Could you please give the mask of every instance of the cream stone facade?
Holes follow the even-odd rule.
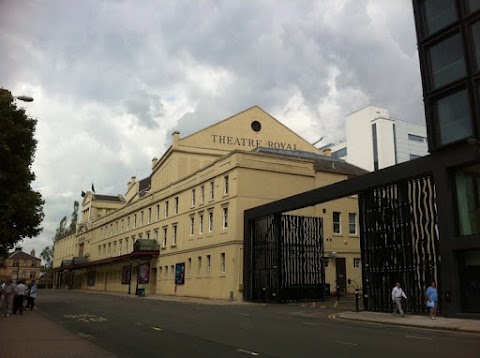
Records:
[[[61,272],[69,271],[68,286],[93,290],[134,293],[136,288],[143,288],[147,294],[158,294],[241,300],[243,285],[243,213],[247,209],[362,174],[363,170],[346,163],[323,156],[321,152],[260,108],[256,106],[182,139],[179,132],[174,132],[171,146],[160,159],[152,159],[152,174],[139,182],[134,176],[128,183],[125,195],[109,196],[87,192],[82,203],[82,216],[75,235],[58,240],[55,244],[54,268],[57,272],[57,283]],[[334,292],[338,278],[336,273],[345,271],[340,279],[361,283],[361,275],[357,197],[349,197],[287,214],[323,217],[324,227],[326,281]],[[152,240],[158,244],[159,250],[134,251],[134,244]],[[148,283],[143,283],[145,279],[144,264],[149,264]],[[355,288],[353,284],[346,288],[352,292]]]

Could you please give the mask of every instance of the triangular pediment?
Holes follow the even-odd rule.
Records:
[[[246,110],[186,137],[179,139],[179,147],[186,147],[219,150],[228,152],[234,150],[251,150],[259,147],[289,150],[301,150],[305,151],[318,152],[316,148],[304,139],[270,115],[258,106],[254,106]]]

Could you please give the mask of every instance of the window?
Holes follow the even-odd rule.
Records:
[[[200,256],[198,256],[197,261],[197,275],[201,275],[202,263],[202,257]]]
[[[357,226],[356,217],[356,213],[349,213],[349,234],[352,235],[356,235],[357,233]]]
[[[325,258],[322,260],[324,264],[324,266],[326,269],[329,265],[329,258],[327,258],[329,257]]]
[[[190,258],[188,258],[187,263],[187,274],[190,278],[191,273],[192,259]]]
[[[144,224],[144,213],[142,210],[140,213],[140,226],[141,228]]]
[[[207,263],[207,275],[210,275],[211,271],[211,255],[206,255]]]
[[[228,207],[224,207],[223,210],[223,229],[229,228],[228,227]]]
[[[124,221],[122,218],[120,226],[120,233],[123,233],[124,229]]]
[[[427,52],[429,57],[430,73],[430,86],[433,90],[463,77],[466,75],[466,69],[464,57],[463,43],[460,34],[458,33],[431,47]]]
[[[377,135],[377,131],[376,124],[375,122],[372,126],[372,135],[373,151],[374,171],[376,171],[379,169],[378,156],[378,150]]]
[[[122,255],[123,253],[123,241],[121,238],[119,241],[119,254]]]
[[[177,242],[177,231],[178,227],[177,224],[174,224],[172,227],[173,234],[172,235],[172,246],[176,246]]]
[[[170,268],[170,272],[171,278],[174,278],[175,274],[174,265],[171,265]]]
[[[412,134],[408,134],[408,139],[411,141],[422,142],[422,144],[425,140],[425,138],[424,137]]]
[[[156,221],[158,221],[160,217],[160,205],[156,205]]]
[[[205,199],[205,187],[203,184],[200,189],[200,203],[203,204]]]
[[[341,234],[341,213],[339,212],[333,212],[333,233],[337,234]]]
[[[154,230],[154,240],[158,243],[159,236],[158,235],[158,230]]]
[[[345,157],[347,154],[347,147],[343,148],[331,153],[331,157],[337,159]]]
[[[108,243],[108,254],[111,255],[111,243]]]
[[[167,239],[168,229],[169,228],[165,227],[163,229],[163,241],[162,246],[164,249],[167,245]]]
[[[204,218],[203,214],[200,214],[199,217],[199,234],[202,234],[203,232],[203,224]]]
[[[101,256],[101,245],[98,245],[98,256]]]
[[[225,253],[221,253],[221,272],[224,273],[226,272],[226,266]]]
[[[179,210],[179,199],[180,198],[176,197],[174,199],[174,214],[178,214]]]
[[[224,195],[228,195],[229,193],[229,176],[227,175],[225,176],[224,177]]]
[[[211,232],[212,232],[213,228],[213,211],[210,211],[208,214],[208,231]]]
[[[114,255],[117,255],[118,254],[117,249],[117,241],[114,241],[113,246],[113,251]],[[80,256],[82,256],[81,254]]]
[[[134,214],[133,227],[133,229],[135,229],[137,224],[137,216],[138,215]]]
[[[191,194],[191,206],[193,207],[195,206],[196,194],[196,190],[194,189],[192,189]]]
[[[194,232],[195,223],[194,216],[191,216],[190,219],[190,236],[193,236]]]
[[[473,25],[472,25],[471,29],[473,41],[475,65],[475,69],[478,71],[480,68],[480,22],[478,22]],[[480,2],[478,2],[479,6],[480,9]]]
[[[424,35],[429,35],[434,33],[440,30],[450,24],[457,20],[457,16],[455,2],[455,0],[425,0],[422,5],[422,13],[423,31]]]
[[[127,231],[131,230],[130,229],[130,217],[127,217]]]
[[[476,164],[468,167],[457,169],[455,172],[455,181],[457,212],[457,230],[461,236],[480,234],[480,164]]]
[[[214,183],[213,181],[209,183],[210,187],[210,200],[214,200]]]
[[[472,13],[480,9],[480,2],[477,0],[467,0],[467,3],[468,13]]]
[[[146,234],[146,239],[149,240],[150,238],[150,231],[147,231]]]
[[[148,209],[147,220],[147,224],[150,224],[151,222],[151,217],[152,209],[150,208]]]
[[[354,258],[353,261],[353,267],[356,268],[360,268],[360,264],[361,260],[360,258]]]
[[[437,100],[435,104],[435,116],[437,128],[437,139],[440,144],[446,144],[472,136],[473,132],[472,127],[470,109],[467,90],[465,89]]]
[[[168,278],[168,266],[165,266],[165,278]]]

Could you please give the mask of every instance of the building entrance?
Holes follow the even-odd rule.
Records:
[[[461,255],[460,264],[460,269],[462,280],[461,290],[462,294],[462,311],[466,313],[480,313],[480,250],[475,250],[471,251],[466,251]]]
[[[342,295],[346,293],[346,259],[344,258],[338,258],[337,256],[336,261],[336,278],[337,290],[337,294],[342,294]]]

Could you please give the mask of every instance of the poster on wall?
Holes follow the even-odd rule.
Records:
[[[131,267],[129,266],[123,266],[122,271],[122,284],[129,284],[131,279]]]
[[[149,283],[150,265],[150,263],[144,263],[140,265],[139,269],[140,273],[139,278],[139,284],[144,284]]]
[[[183,285],[185,281],[185,263],[177,263],[175,267],[175,284],[178,285]]]

